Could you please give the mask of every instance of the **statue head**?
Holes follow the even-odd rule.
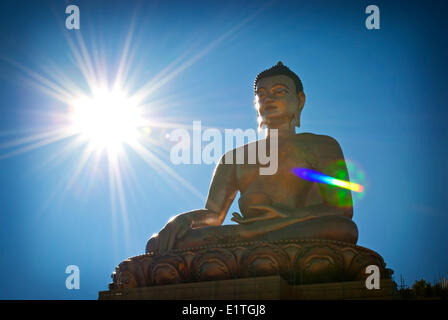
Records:
[[[274,128],[286,123],[293,127],[295,126],[300,127],[300,117],[305,101],[305,96],[300,78],[280,61],[276,65],[269,69],[265,70],[258,74],[254,82],[255,98],[255,104],[258,114],[258,121],[261,129],[265,125],[269,128]]]

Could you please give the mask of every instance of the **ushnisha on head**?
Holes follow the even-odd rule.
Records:
[[[265,125],[269,128],[278,128],[286,126],[291,127],[300,127],[300,117],[305,101],[305,95],[303,91],[303,86],[300,78],[280,61],[276,65],[258,74],[254,82],[255,100],[255,106],[258,113],[258,120],[260,129]]]

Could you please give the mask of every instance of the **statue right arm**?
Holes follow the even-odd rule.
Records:
[[[236,179],[236,168],[235,161],[231,164],[224,163],[225,154],[221,159],[216,167],[212,180],[204,209],[199,209],[180,214],[171,219],[159,233],[157,237],[159,238],[159,251],[163,252],[168,251],[174,246],[176,240],[184,236],[191,228],[195,228],[211,226],[217,226],[222,224],[224,220],[228,210],[234,199],[238,190]]]
[[[222,224],[229,209],[235,197],[238,190],[236,175],[236,169],[235,160],[233,163],[229,164],[224,163],[225,154],[218,163],[214,172],[204,210],[193,211],[192,214],[193,220],[192,227],[195,228],[209,226],[216,226]]]

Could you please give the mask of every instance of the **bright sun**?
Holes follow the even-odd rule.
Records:
[[[99,150],[105,149],[115,152],[120,151],[124,143],[132,144],[138,141],[138,128],[143,125],[143,118],[140,110],[134,99],[127,97],[123,92],[116,90],[110,91],[106,89],[96,89],[91,97],[85,96],[75,100],[72,104],[71,117],[74,132],[79,133],[81,138],[88,141],[94,149]]]

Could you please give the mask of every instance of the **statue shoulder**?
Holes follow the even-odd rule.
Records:
[[[317,134],[311,133],[302,133],[297,135],[299,141],[303,142],[310,146],[316,154],[324,155],[337,153],[338,155],[341,151],[340,143],[334,138],[330,136],[326,135]]]
[[[260,140],[258,140],[240,146],[230,150],[224,153],[221,157],[218,163],[218,165],[230,165],[234,166],[240,162],[241,161],[237,161],[238,158],[242,156],[246,158],[250,151],[251,152],[255,152],[255,156],[257,151],[258,145],[260,142]],[[265,141],[263,141],[260,143],[265,143]]]
[[[298,141],[302,141],[312,143],[324,144],[328,144],[339,145],[338,141],[334,138],[330,136],[326,135],[317,134],[306,132],[305,133],[301,133],[296,135]]]

